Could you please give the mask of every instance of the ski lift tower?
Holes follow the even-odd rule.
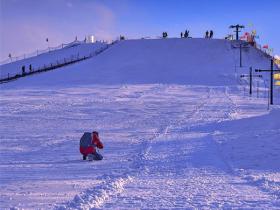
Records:
[[[273,85],[274,79],[274,73],[280,72],[280,70],[275,70],[273,69],[274,65],[274,61],[275,60],[271,59],[271,69],[255,69],[255,72],[269,72],[270,74],[270,104],[273,105],[273,86],[274,84]]]
[[[245,28],[245,26],[237,24],[238,25],[232,25],[228,28],[233,28],[237,29],[233,32],[236,32],[236,40],[239,40],[239,32],[241,32],[239,29]]]

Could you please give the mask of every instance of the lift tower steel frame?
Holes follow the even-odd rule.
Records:
[[[271,61],[271,69],[267,70],[268,69],[255,69],[255,72],[270,72],[270,104],[273,105],[273,81],[274,81],[273,77],[273,73],[276,72],[280,72],[280,70],[273,70],[274,62],[272,58]]]
[[[236,32],[236,40],[239,40],[239,32],[240,32],[242,31],[238,29],[246,28],[245,27],[245,26],[237,24],[238,25],[232,25],[228,28],[233,28],[237,29],[233,32]]]
[[[239,76],[242,78],[247,77],[249,77],[249,81],[250,85],[249,94],[252,95],[252,89],[253,77],[257,77],[261,78],[263,76],[261,75],[253,75],[253,71],[252,67],[250,67],[250,71],[249,74],[245,75],[247,74],[243,74]]]

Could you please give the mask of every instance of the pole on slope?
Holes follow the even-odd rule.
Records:
[[[256,72],[270,72],[270,104],[273,105],[273,81],[274,83],[273,74],[275,72],[280,72],[280,70],[274,70],[273,68],[274,62],[272,58],[271,61],[271,68],[269,70],[263,69],[255,69]]]
[[[243,64],[242,59],[242,48],[246,48],[248,45],[248,43],[244,43],[240,42],[239,46],[240,54],[240,67],[242,67],[242,62]]]
[[[252,94],[252,89],[253,81],[253,77],[262,77],[262,75],[253,75],[253,71],[251,66],[250,69],[250,70],[248,75],[244,75],[244,74],[240,76],[241,78],[248,77],[249,77],[250,88],[249,91],[250,97]]]
[[[252,94],[252,67],[250,67],[250,91],[249,92],[251,96]]]
[[[259,98],[259,81],[257,81],[257,98]]]
[[[242,67],[242,43],[240,43],[240,67]]]
[[[273,68],[274,62],[272,58],[271,61],[271,69],[270,74],[271,72],[270,77],[270,99],[272,105],[273,103]]]

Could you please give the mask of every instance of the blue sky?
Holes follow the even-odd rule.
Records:
[[[262,44],[267,44],[274,49],[275,54],[280,54],[280,26],[276,22],[280,20],[280,0],[241,0],[230,1],[214,0],[171,0],[0,0],[0,35],[1,43],[0,60],[6,59],[10,52],[13,56],[32,52],[38,49],[44,49],[47,47],[46,38],[48,37],[50,46],[54,46],[72,41],[77,35],[79,39],[83,39],[87,35],[92,34],[101,39],[114,39],[121,34],[129,38],[154,37],[160,36],[163,31],[167,31],[170,37],[179,37],[180,32],[189,29],[191,37],[202,37],[206,30],[213,29],[215,38],[223,38],[232,31],[228,29],[228,25],[240,23],[247,27],[244,31],[256,30],[260,38],[258,41]]]

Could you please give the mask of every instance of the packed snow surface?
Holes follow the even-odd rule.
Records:
[[[249,98],[247,84],[239,81],[239,72],[247,73],[248,69],[238,68],[237,49],[233,48],[229,42],[222,40],[175,40],[145,40],[121,42],[112,46],[96,57],[75,65],[49,72],[19,79],[13,82],[1,85],[0,112],[0,134],[1,138],[0,151],[0,209],[33,209],[280,209],[280,108],[276,105],[267,109],[267,90],[261,80],[258,94],[254,85],[254,95]],[[79,151],[79,140],[83,132],[97,130],[105,146],[101,152],[104,157],[102,161],[83,161]],[[269,66],[269,60],[250,48],[244,58],[244,65]],[[183,54],[190,49],[180,46],[188,43],[190,45],[202,45],[200,53]],[[191,61],[194,55],[200,54],[203,59]],[[206,77],[200,77],[201,72],[194,73],[200,67]],[[201,42],[207,42],[206,53]],[[214,56],[206,62],[207,55]]]

